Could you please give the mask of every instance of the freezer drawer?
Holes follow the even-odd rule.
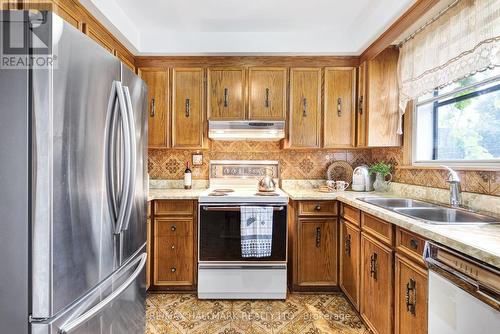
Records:
[[[135,257],[85,297],[51,321],[32,324],[32,334],[143,334],[145,329],[145,300],[146,296],[145,281],[145,267],[147,256],[143,249]]]

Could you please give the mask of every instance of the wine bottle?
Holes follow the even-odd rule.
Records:
[[[186,167],[184,174],[184,188],[187,189],[191,189],[192,187],[192,173],[190,168],[189,161],[188,162],[187,160]]]

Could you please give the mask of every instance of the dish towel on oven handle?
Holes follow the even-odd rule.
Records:
[[[258,258],[271,257],[272,245],[273,221],[273,207],[242,206],[240,207],[241,215],[241,220],[240,224],[241,232],[241,244],[242,256],[243,258],[254,257]]]

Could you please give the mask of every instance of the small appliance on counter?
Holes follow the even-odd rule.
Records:
[[[355,168],[353,172],[352,185],[352,191],[372,191],[374,190],[373,186],[374,182],[374,175],[370,175],[368,166],[362,165]]]

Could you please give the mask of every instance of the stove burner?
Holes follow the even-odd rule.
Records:
[[[220,193],[227,193],[234,192],[234,190],[229,188],[222,188],[218,189],[214,189],[213,192]]]
[[[222,192],[214,192],[216,191],[209,193],[208,196],[226,196],[229,194]]]
[[[259,192],[254,194],[256,195],[254,196],[279,196],[279,194],[275,192]]]

